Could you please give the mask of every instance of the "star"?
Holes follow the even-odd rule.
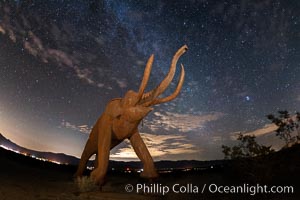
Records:
[[[245,99],[246,101],[250,101],[251,100],[250,96],[246,96]]]
[[[143,127],[147,134],[165,135],[166,140],[159,145],[168,148],[172,143],[182,147],[187,144],[198,147],[202,150],[195,154],[187,153],[188,147],[180,154],[172,155],[167,152],[163,159],[183,159],[210,160],[223,158],[218,141],[228,145],[233,132],[245,132],[267,126],[265,116],[280,109],[300,110],[300,75],[299,38],[299,17],[300,4],[277,4],[270,1],[261,2],[257,1],[236,1],[229,3],[225,1],[179,1],[115,1],[103,0],[101,4],[91,2],[97,1],[42,1],[33,0],[26,3],[19,1],[2,1],[0,9],[0,27],[0,101],[1,115],[6,121],[0,120],[0,130],[17,138],[20,145],[25,144],[35,149],[48,150],[79,156],[89,134],[83,135],[78,127],[93,126],[109,100],[123,96],[129,89],[138,90],[147,60],[152,53],[155,57],[147,90],[153,89],[167,74],[172,56],[178,48],[185,44],[190,48],[178,62],[173,82],[164,94],[171,94],[175,89],[180,73],[180,63],[184,64],[185,78],[181,92],[176,100],[156,107],[154,112],[148,115]],[[38,141],[47,141],[47,145],[38,145],[31,140],[27,141],[23,138],[34,138]],[[28,124],[23,127],[13,127],[8,125],[21,123]],[[72,141],[69,146],[57,141],[69,141],[71,137]],[[173,139],[166,138],[172,134],[179,134]],[[188,135],[181,132],[188,129]]]

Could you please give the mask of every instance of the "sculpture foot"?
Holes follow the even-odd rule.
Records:
[[[90,176],[94,183],[96,185],[100,187],[101,187],[105,184],[106,180],[105,177],[102,176],[97,170],[98,169],[96,169],[92,171]]]
[[[154,179],[153,180],[157,178],[158,178],[159,175],[158,174],[156,171],[157,170],[146,171],[145,169],[141,174],[140,176],[143,178],[145,178],[150,180]]]

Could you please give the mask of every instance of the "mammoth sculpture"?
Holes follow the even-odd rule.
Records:
[[[94,182],[100,186],[104,184],[104,180],[107,170],[109,159],[110,150],[120,143],[125,139],[129,139],[132,146],[138,157],[143,164],[144,169],[140,177],[152,179],[158,176],[154,164],[153,160],[149,152],[138,131],[138,126],[141,121],[149,112],[154,109],[150,106],[170,101],[177,97],[183,85],[185,73],[183,65],[181,63],[181,72],[178,84],[175,90],[171,95],[162,98],[158,98],[167,88],[173,79],[176,69],[177,62],[181,55],[185,53],[188,48],[185,44],[176,52],[172,60],[168,74],[156,88],[148,92],[144,93],[149,78],[154,57],[152,54],[147,62],[144,72],[143,78],[137,93],[131,90],[128,91],[123,98],[112,99],[107,105],[104,112],[97,121],[92,130],[84,148],[75,177],[81,177],[86,167],[87,162],[92,155],[96,153],[95,169],[91,172],[91,177]]]

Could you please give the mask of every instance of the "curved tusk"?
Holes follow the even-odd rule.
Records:
[[[183,64],[181,64],[181,72],[177,87],[176,86],[176,90],[169,96],[162,98],[156,99],[155,98],[152,102],[148,103],[146,101],[145,106],[150,106],[158,104],[167,102],[172,100],[176,98],[180,92],[182,88],[184,80],[185,74],[185,72]]]
[[[164,92],[171,82],[175,74],[177,62],[181,55],[185,53],[188,49],[187,45],[184,45],[177,51],[173,57],[170,68],[168,73],[164,79],[156,88],[149,92],[145,93],[142,97],[142,103],[146,102],[152,99],[154,99]]]
[[[137,96],[138,101],[142,98],[143,94],[149,79],[150,75],[153,62],[154,58],[154,57],[153,53],[149,58],[146,65],[144,72],[143,78],[138,92],[138,98]]]

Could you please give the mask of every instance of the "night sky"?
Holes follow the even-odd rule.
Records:
[[[22,146],[37,150],[59,152],[80,156],[91,129],[110,99],[123,96],[130,89],[137,91],[141,80],[146,61],[151,54],[156,54],[147,90],[150,90],[159,84],[168,71],[173,54],[185,43],[190,48],[178,61],[184,64],[186,73],[185,82],[179,96],[171,102],[159,105],[146,117],[140,127],[140,131],[155,160],[180,160],[184,159],[207,160],[223,158],[221,144],[233,145],[236,133],[255,134],[260,144],[271,145],[278,149],[282,144],[274,133],[275,127],[270,124],[265,115],[286,109],[293,113],[300,108],[300,1],[276,0],[252,0],[230,1],[188,0],[120,1],[116,0],[92,1],[77,0],[71,1],[54,0],[48,1],[38,0],[24,1],[0,1],[0,131],[3,135]],[[111,152],[111,159],[120,160],[138,160],[129,143],[125,141]],[[175,88],[180,71],[178,66],[174,82],[163,95],[169,95]]]

